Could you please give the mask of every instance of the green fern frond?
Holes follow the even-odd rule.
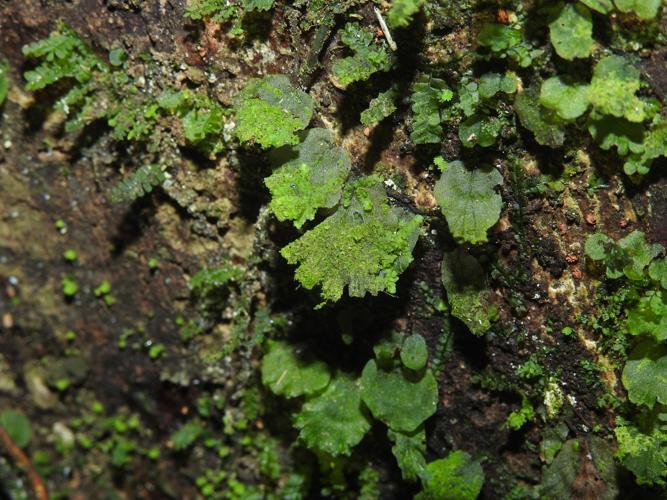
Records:
[[[166,175],[161,169],[159,165],[149,164],[141,167],[117,184],[113,189],[111,195],[112,202],[118,203],[128,201],[132,201],[148,193],[152,192],[153,188],[162,184],[166,179]]]

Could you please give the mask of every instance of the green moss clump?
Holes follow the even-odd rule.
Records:
[[[416,243],[422,218],[410,215],[402,209],[390,207],[379,179],[373,176],[356,181],[348,191],[347,198],[338,210],[314,228],[282,249],[281,253],[290,264],[297,264],[296,279],[308,290],[320,284],[322,298],[326,301],[337,301],[342,296],[345,286],[352,297],[361,297],[368,293],[374,295],[384,291],[394,294],[399,274],[404,271],[412,260],[412,249]]]
[[[351,164],[347,151],[336,145],[332,133],[326,129],[316,128],[309,130],[304,141],[293,149],[298,157],[285,163],[264,180],[272,195],[270,206],[279,220],[292,220],[298,229],[307,221],[313,219],[320,208],[331,208],[337,205],[340,200],[343,186],[351,168]]]

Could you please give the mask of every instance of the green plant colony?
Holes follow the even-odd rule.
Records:
[[[66,129],[70,133],[104,119],[117,141],[143,145],[136,170],[125,177],[110,194],[115,201],[134,200],[167,182],[179,146],[188,145],[213,158],[232,148],[282,152],[290,159],[277,166],[263,181],[270,194],[269,208],[278,221],[294,226],[297,236],[279,252],[294,269],[294,280],[321,296],[318,308],[328,307],[346,294],[352,297],[396,293],[399,276],[410,266],[419,236],[442,216],[458,247],[444,254],[441,271],[448,302],[445,308],[475,335],[484,335],[497,319],[485,268],[469,249],[486,243],[503,210],[503,174],[499,167],[431,156],[438,179],[432,190],[442,214],[422,214],[393,202],[389,194],[395,185],[380,174],[362,175],[332,128],[311,125],[319,104],[292,75],[272,74],[249,79],[230,108],[201,91],[174,87],[147,91],[136,86],[127,72],[127,55],[117,48],[101,59],[69,28],[62,24],[47,38],[24,47],[24,54],[37,65],[25,73],[26,89],[36,91],[64,81],[68,88],[55,107],[67,116]],[[615,150],[632,181],[640,183],[656,159],[667,155],[667,120],[659,100],[648,97],[635,60],[629,52],[622,56],[595,38],[595,26],[616,15],[629,16],[640,26],[651,23],[661,9],[659,0],[586,0],[569,2],[537,2],[548,19],[545,41],[528,34],[528,14],[520,5],[506,23],[483,23],[476,35],[476,61],[491,61],[503,71],[450,73],[443,68],[423,68],[407,90],[394,80],[397,58],[386,37],[376,37],[374,29],[346,15],[354,2],[311,3],[306,19],[346,19],[336,36],[339,49],[330,67],[331,82],[344,91],[377,76],[386,84],[360,115],[359,122],[370,129],[406,107],[411,142],[427,149],[442,142],[446,129],[456,128],[462,148],[500,148],[527,131],[536,143],[547,148],[578,147],[587,133],[601,150]],[[484,480],[480,462],[463,451],[453,451],[443,458],[427,461],[425,423],[437,409],[438,387],[426,342],[419,334],[397,335],[378,343],[360,374],[334,369],[287,339],[265,340],[261,382],[277,396],[296,401],[291,419],[302,444],[317,454],[323,464],[338,464],[365,438],[374,422],[382,423],[404,480],[421,484],[420,498],[476,499]],[[633,291],[625,302],[623,333],[634,340],[621,377],[631,403],[640,410],[634,418],[619,419],[615,431],[620,462],[642,483],[663,485],[667,479],[667,265],[662,247],[648,243],[641,232],[636,231],[616,241],[599,232],[586,241],[587,258],[600,265],[601,279],[628,282]],[[232,36],[243,37],[245,15],[274,8],[272,0],[198,0],[190,4],[186,13],[191,19],[226,23]],[[391,31],[406,29],[420,16],[430,17],[438,6],[421,0],[395,0],[384,14]],[[201,298],[242,279],[242,272],[223,268],[205,270],[191,282]],[[535,417],[530,402],[525,399],[520,410],[511,415],[507,425],[517,430]],[[186,448],[202,431],[194,424],[173,437]],[[18,417],[2,414],[13,421],[20,440],[30,439]],[[8,86],[0,71],[0,103]],[[585,79],[577,60],[593,68]],[[67,294],[76,293],[76,284],[63,283]],[[335,23],[323,22],[325,36]]]

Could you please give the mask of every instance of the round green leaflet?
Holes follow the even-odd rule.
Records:
[[[405,339],[400,353],[400,357],[403,365],[412,370],[420,370],[425,366],[428,358],[428,352],[425,340],[421,335],[413,334]]]
[[[419,374],[398,368],[388,372],[378,368],[375,360],[370,360],[366,365],[362,373],[360,384],[362,398],[375,418],[380,420],[389,426],[392,430],[404,432],[412,432],[436,411],[438,391],[435,378],[430,370],[426,370],[423,374]]]
[[[326,365],[320,361],[310,361],[301,357],[294,346],[284,341],[269,342],[268,352],[263,359],[261,368],[262,382],[270,388],[273,393],[289,398],[316,393],[326,387],[330,379],[330,374]]]

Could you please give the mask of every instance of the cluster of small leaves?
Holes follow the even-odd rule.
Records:
[[[381,178],[373,176],[363,177],[345,184],[351,168],[351,163],[345,149],[336,146],[332,133],[325,129],[313,129],[304,134],[295,133],[307,126],[313,111],[313,101],[307,94],[293,88],[285,75],[270,75],[261,80],[251,80],[237,98],[236,113],[236,134],[242,142],[254,141],[265,147],[295,145],[293,149],[281,151],[290,159],[264,180],[272,195],[270,207],[279,220],[292,220],[297,228],[315,217],[320,208],[337,209],[334,213],[281,250],[281,254],[290,264],[297,265],[295,277],[308,290],[320,285],[322,298],[326,301],[338,301],[347,286],[350,296],[361,297],[368,293],[375,295],[384,291],[393,293],[400,273],[410,264],[422,218],[389,205]]]
[[[425,440],[424,421],[435,412],[437,400],[437,385],[433,374],[426,366],[428,355],[424,339],[416,334],[404,339],[401,345],[392,340],[376,346],[376,358],[367,363],[358,382],[348,374],[340,372],[332,375],[325,364],[309,357],[305,349],[285,341],[272,341],[268,343],[268,351],[262,362],[262,381],[276,394],[290,398],[305,397],[305,402],[294,416],[294,426],[300,430],[300,438],[309,448],[333,456],[348,455],[368,431],[371,425],[370,415],[388,425],[388,437],[394,444],[392,449],[406,480],[414,481],[429,478],[425,457]]]
[[[502,174],[492,167],[481,167],[474,169],[468,169],[461,161],[455,161],[444,165],[444,169],[440,179],[436,183],[434,189],[434,195],[447,221],[450,231],[454,237],[474,244],[487,241],[487,230],[495,224],[499,219],[502,206],[502,198],[496,191],[496,187],[503,183]]]
[[[522,399],[521,408],[510,413],[507,419],[507,426],[513,430],[519,430],[526,424],[535,418],[534,409],[528,398],[524,396]]]
[[[464,147],[471,148],[475,146],[488,147],[494,144],[502,129],[507,123],[503,116],[496,116],[498,95],[515,93],[517,89],[517,78],[515,74],[509,72],[505,74],[492,72],[483,74],[479,79],[479,83],[466,78],[462,79],[458,89],[459,99],[456,106],[466,118],[459,125],[459,138]]]
[[[588,238],[585,245],[585,251],[588,258],[603,263],[606,269],[606,276],[611,279],[617,279],[624,276],[631,280],[638,281],[644,279],[647,267],[664,249],[660,244],[651,244],[647,242],[644,233],[637,230],[616,241],[603,233],[595,233]]]
[[[109,97],[109,104],[100,117],[106,118],[113,131],[114,138],[118,140],[145,141],[149,142],[149,150],[157,153],[159,149],[158,143],[160,135],[155,133],[159,120],[169,116],[179,119],[184,141],[210,156],[214,156],[226,149],[221,135],[224,125],[225,109],[216,101],[201,93],[186,90],[167,89],[156,97],[151,97],[143,94],[130,84],[129,79],[124,71],[114,71],[106,81],[101,83],[102,91],[111,89],[112,93]],[[82,110],[72,121],[74,128],[79,128],[92,120],[85,108],[95,105],[97,97],[92,93],[87,99]]]
[[[352,83],[366,80],[376,72],[390,70],[392,60],[385,46],[385,42],[378,43],[374,41],[374,35],[372,31],[361,28],[357,23],[347,23],[344,27],[341,34],[341,41],[352,51],[353,55],[336,60],[331,69],[332,81],[341,88],[345,88]]]
[[[529,67],[533,62],[537,58],[544,52],[534,47],[523,39],[523,35],[519,25],[509,25],[490,23],[484,25],[479,32],[477,39],[479,46],[486,50],[486,58],[492,58],[509,59],[519,66],[523,68]]]
[[[273,6],[273,0],[193,0],[186,8],[185,15],[191,19],[196,20],[206,20],[214,22],[221,23],[233,21],[232,26],[229,32],[233,35],[239,35],[243,34],[243,18],[246,13],[254,11],[269,11]]]
[[[656,116],[652,121],[648,129],[641,123],[632,123],[626,120],[607,116],[598,118],[592,116],[588,127],[591,134],[600,144],[601,148],[607,150],[616,147],[618,154],[625,157],[624,170],[626,174],[631,175],[635,174],[642,175],[647,174],[654,160],[660,157],[667,156],[666,137],[667,139],[667,120],[661,116]]]
[[[104,119],[111,128],[115,139],[148,142],[148,151],[158,161],[160,137],[155,131],[160,118],[173,116],[179,119],[185,141],[210,155],[217,154],[225,148],[221,136],[225,112],[220,104],[204,95],[188,90],[167,90],[157,97],[150,96],[136,86],[126,71],[125,56],[122,50],[116,48],[110,52],[108,63],[97,57],[71,28],[61,24],[49,37],[24,47],[23,52],[26,57],[39,60],[39,66],[25,73],[28,90],[39,90],[60,81],[67,81],[71,88],[56,102],[56,108],[69,117],[65,125],[65,131],[76,131],[99,119]],[[141,167],[118,184],[110,194],[113,201],[130,201],[142,196],[163,183],[166,177],[162,165],[150,163]]]
[[[641,86],[639,70],[622,56],[613,55],[604,57],[596,64],[590,85],[574,82],[565,77],[557,76],[551,77],[542,84],[540,102],[545,107],[554,111],[565,120],[573,120],[584,114],[591,105],[596,117],[606,115],[627,120],[634,123],[643,122],[647,116],[647,103],[635,95]]]
[[[251,79],[237,97],[235,106],[236,122],[235,132],[241,143],[256,143],[265,148],[299,144],[299,138],[296,133],[306,128],[312,117],[314,104],[312,98],[304,92],[294,87],[285,75],[268,75],[261,79]]]
[[[626,332],[636,338],[636,343],[626,362],[622,375],[622,382],[628,392],[629,401],[645,409],[634,422],[622,421],[616,429],[616,436],[619,443],[618,456],[622,463],[634,473],[641,484],[665,484],[667,480],[667,437],[665,422],[667,418],[661,410],[667,402],[667,259],[657,257],[665,251],[661,245],[648,243],[641,231],[635,231],[616,242],[600,232],[588,237],[585,248],[587,257],[603,264],[609,279],[627,279],[641,291],[627,304],[625,326]]]
[[[523,125],[534,133],[537,141],[541,144],[555,147],[563,145],[565,125],[578,119],[590,111],[587,122],[588,131],[605,151],[615,146],[619,155],[625,158],[624,170],[627,175],[645,175],[655,159],[667,155],[665,143],[667,122],[658,112],[659,108],[655,101],[636,95],[642,86],[639,69],[626,57],[618,55],[608,55],[601,58],[595,65],[590,83],[578,81],[566,75],[556,75],[545,80],[542,84],[537,103],[534,88],[521,93],[517,98],[515,108]],[[560,4],[556,6],[554,17],[550,24],[550,38],[557,54],[567,60],[590,57],[594,51],[593,20],[589,8],[606,14],[614,8],[611,0],[582,2],[586,4]],[[623,12],[633,11],[641,18],[651,18],[656,15],[659,2],[616,2],[616,7]]]
[[[111,82],[108,65],[96,56],[71,28],[61,23],[48,37],[23,47],[24,57],[39,61],[39,65],[24,73],[27,90],[40,90],[61,81],[67,81],[71,86],[70,90],[57,101],[56,108],[70,117],[65,126],[67,131],[78,130],[86,124],[105,116],[106,107],[99,104],[100,100],[96,95],[100,90],[100,82]]]
[[[402,472],[403,479],[407,481],[427,481],[430,476],[425,459],[425,438],[424,421],[434,413],[437,400],[437,384],[431,370],[427,367],[428,353],[424,339],[420,335],[414,334],[401,340],[394,337],[375,345],[375,359],[369,360],[363,370],[360,382],[363,400],[375,418],[385,423],[388,428],[388,438],[393,442],[392,451]]]
[[[224,150],[224,143],[221,137],[226,111],[218,102],[203,94],[187,90],[175,90],[171,89],[166,91],[158,97],[155,103],[151,103],[145,113],[146,118],[154,115],[160,110],[167,114],[175,116],[180,119],[184,137],[188,143],[199,148],[210,155],[214,155]]]
[[[507,121],[503,116],[495,116],[498,112],[497,102],[504,95],[516,93],[518,80],[515,74],[508,72],[504,74],[491,72],[482,75],[477,81],[465,75],[460,81],[454,93],[443,80],[425,75],[421,75],[415,84],[411,96],[413,116],[411,138],[416,144],[439,143],[442,138],[442,124],[458,116],[463,120],[459,126],[459,137],[464,147],[471,148],[475,146],[487,147],[493,145]]]
[[[27,80],[26,89],[31,90],[38,90],[65,79],[75,79],[79,84],[84,84],[91,80],[94,72],[106,69],[102,62],[92,53],[88,47],[76,34],[72,29],[61,23],[49,37],[23,47],[23,55],[28,58],[38,59],[42,62],[35,68],[26,72],[24,76]]]
[[[294,425],[300,432],[300,438],[310,448],[321,451],[333,456],[350,453],[353,447],[357,445],[370,428],[370,421],[361,401],[358,385],[348,374],[340,372],[332,376],[325,363],[308,358],[302,350],[284,341],[268,342],[268,351],[263,359],[261,368],[262,380],[275,394],[293,398],[306,395],[306,399],[300,411],[294,415]]]
[[[308,290],[320,284],[322,298],[326,301],[338,301],[346,286],[350,296],[361,297],[368,293],[374,295],[384,291],[394,294],[398,277],[407,267],[412,260],[412,250],[417,240],[422,217],[414,216],[402,209],[389,206],[380,177],[370,176],[355,181],[348,185],[341,204],[335,213],[296,240],[282,249],[281,253],[290,264],[297,264],[296,279]]]

